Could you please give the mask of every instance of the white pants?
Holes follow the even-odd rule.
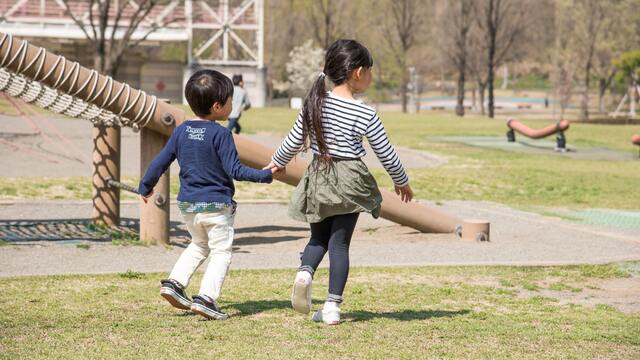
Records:
[[[169,278],[179,281],[185,287],[187,287],[191,277],[198,267],[210,256],[210,261],[203,277],[199,294],[204,294],[215,300],[219,298],[226,274],[231,261],[234,232],[233,226],[235,214],[234,209],[230,208],[221,212],[183,213],[184,220],[192,239],[191,243],[183,252],[174,266]]]

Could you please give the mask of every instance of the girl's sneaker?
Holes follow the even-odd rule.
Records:
[[[306,271],[299,271],[296,276],[294,283],[291,300],[292,305],[294,310],[301,313],[306,314],[310,313],[311,307],[311,303],[312,277],[310,273]]]
[[[162,285],[160,291],[160,295],[166,300],[173,306],[180,309],[185,310],[189,310],[191,306],[192,302],[186,294],[184,288],[178,281],[171,279],[164,279],[160,281]]]
[[[315,312],[312,317],[312,320],[316,322],[323,322],[328,325],[335,325],[339,324],[340,320],[340,308],[338,303],[334,302],[325,302],[323,309]]]
[[[221,311],[218,307],[214,300],[205,295],[194,295],[193,298],[193,302],[191,306],[191,310],[195,313],[200,315],[208,319],[222,320],[226,320],[229,316],[229,315]]]

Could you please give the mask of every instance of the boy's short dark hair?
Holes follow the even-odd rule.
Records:
[[[210,109],[216,102],[223,106],[226,103],[227,99],[233,95],[234,88],[232,82],[228,77],[217,71],[209,69],[205,69],[195,72],[189,79],[185,87],[185,96],[188,103],[193,112],[198,116],[205,116],[210,114]]]
[[[243,80],[243,78],[242,74],[234,74],[232,78],[233,84],[236,86],[240,84]]]

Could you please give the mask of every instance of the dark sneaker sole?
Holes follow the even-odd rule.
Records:
[[[185,298],[181,296],[173,290],[169,288],[160,288],[160,295],[172,305],[173,307],[184,310],[190,310],[192,302]]]
[[[308,314],[311,309],[311,305],[309,288],[312,284],[305,284],[304,282],[296,281],[294,283],[291,300],[292,306],[295,311],[304,314]]]
[[[210,309],[205,306],[195,303],[193,303],[190,308],[193,312],[206,318],[210,320],[226,320],[229,316],[228,314],[224,313],[217,312]]]

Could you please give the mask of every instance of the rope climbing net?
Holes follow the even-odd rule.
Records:
[[[8,50],[0,61],[0,91],[6,92],[9,96],[20,98],[26,102],[57,113],[76,118],[88,119],[93,123],[108,126],[125,126],[139,129],[147,125],[152,118],[157,106],[157,97],[148,95],[143,91],[137,91],[136,96],[132,96],[133,91],[128,84],[121,85],[116,92],[113,78],[105,76],[106,80],[99,86],[99,73],[95,70],[91,70],[90,75],[83,83],[77,86],[81,67],[78,62],[68,61],[65,57],[58,55],[52,67],[45,74],[43,70],[47,54],[45,49],[40,47],[36,55],[26,64],[28,41],[22,40],[18,50],[12,57]],[[125,99],[124,104],[117,114],[105,109],[118,100],[122,95]],[[12,48],[14,40],[10,34],[5,34],[0,41],[0,49],[8,41],[8,49]],[[136,106],[140,101],[141,105],[134,117],[130,118],[122,116]],[[59,70],[52,87],[41,83],[55,74]],[[34,67],[35,75],[28,78],[22,74]],[[76,96],[82,92],[87,92],[86,101]],[[70,84],[64,87],[69,89],[69,94],[60,89],[65,82]],[[9,66],[17,63],[17,71],[9,71]],[[98,104],[92,103],[99,98],[103,100]]]

